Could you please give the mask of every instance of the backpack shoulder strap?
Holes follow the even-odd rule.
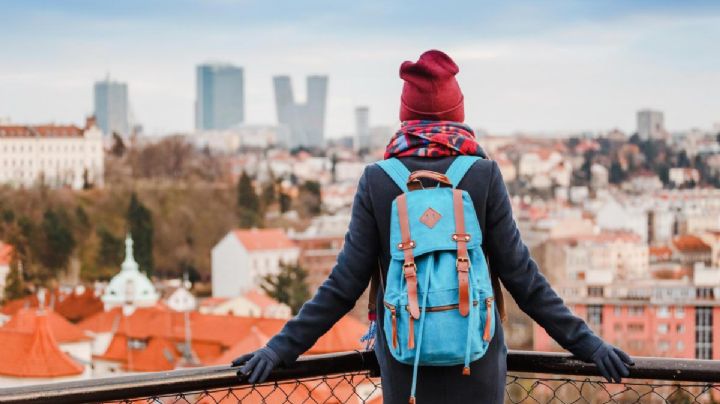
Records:
[[[384,160],[378,161],[376,164],[380,166],[386,173],[398,186],[403,192],[408,192],[407,183],[408,177],[410,176],[410,172],[405,165],[396,158],[392,158]]]
[[[482,158],[478,156],[462,155],[458,155],[453,161],[447,170],[445,174],[450,180],[454,187],[457,187],[460,182],[470,168],[477,160]]]

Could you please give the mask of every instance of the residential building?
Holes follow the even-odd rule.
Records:
[[[369,118],[369,108],[367,106],[363,106],[355,108],[355,150],[368,150],[371,145],[370,133]]]
[[[315,148],[324,146],[324,131],[328,80],[328,76],[307,76],[307,98],[305,103],[299,103],[294,99],[290,76],[275,76],[273,79],[278,123],[287,127],[287,138],[280,140],[287,148],[306,147]]]
[[[251,290],[239,296],[233,297],[213,297],[205,299],[199,304],[199,312],[203,314],[223,315],[285,319],[291,318],[292,314],[290,307],[271,298],[264,293],[257,290]]]
[[[294,263],[298,260],[300,249],[289,239],[284,230],[278,228],[262,229],[254,229],[247,230],[235,230],[231,231],[213,247],[211,255],[212,287],[212,297],[235,297],[251,289],[257,288],[261,282],[263,277],[269,274],[275,274],[279,272],[281,263]]]
[[[197,130],[225,130],[245,122],[244,72],[242,68],[228,64],[203,64],[196,67],[196,101],[195,108],[196,114],[195,126]]]
[[[669,171],[668,176],[670,183],[677,187],[681,187],[689,185],[692,186],[699,183],[700,179],[700,175],[698,170],[694,168],[672,167]]]
[[[121,373],[165,371],[183,367],[228,363],[241,354],[261,348],[267,341],[266,337],[277,334],[286,323],[287,319],[204,314],[198,312],[180,313],[161,306],[139,308],[129,315],[124,315],[119,308],[98,314],[80,323],[79,327],[95,335],[110,335],[110,341],[103,352],[93,356],[93,376],[104,376]],[[358,321],[346,316],[336,324],[309,349],[305,354],[320,354],[332,352],[350,351],[360,348],[359,338],[364,334],[366,327]]]
[[[59,349],[77,362],[85,367],[85,372],[90,373],[90,368],[92,357],[92,338],[76,325],[71,323],[58,313],[49,307],[29,308],[23,308],[16,312],[10,319],[0,330],[33,334],[41,317],[45,317],[41,321],[45,321],[50,332]]]
[[[95,118],[87,118],[84,128],[71,125],[43,125],[37,126],[0,124],[0,184],[9,184],[13,186],[29,187],[40,183],[55,187],[66,186],[78,189],[91,185],[102,186],[104,175],[104,156],[102,135],[96,124]]]
[[[49,326],[47,316],[41,313],[35,317],[34,323],[22,331],[0,329],[0,383],[0,388],[63,381],[79,380],[89,377],[88,369],[69,355],[61,350]]]
[[[593,330],[605,340],[625,350],[632,355],[706,359],[720,359],[720,278],[720,268],[696,267],[692,279],[648,279],[631,283],[623,282],[600,285],[585,281],[558,283],[554,287],[575,314],[585,319]],[[534,325],[534,349],[543,351],[558,350],[558,346],[539,325]]]
[[[2,301],[4,297],[5,288],[7,283],[7,277],[10,271],[10,266],[12,261],[13,255],[13,249],[11,245],[4,243],[0,240],[0,301]]]
[[[637,132],[639,137],[644,140],[652,139],[654,140],[666,138],[668,134],[664,126],[664,116],[662,112],[647,109],[645,110],[641,110],[637,112]]]
[[[128,87],[126,83],[112,81],[109,77],[102,81],[99,81],[94,84],[94,112],[98,126],[104,135],[109,135],[116,133],[122,136],[126,136],[130,134],[130,118],[128,98]]]

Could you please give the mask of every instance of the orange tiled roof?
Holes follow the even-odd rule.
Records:
[[[266,307],[276,306],[280,304],[279,302],[262,292],[255,290],[250,290],[243,295],[244,297],[256,305],[263,309],[268,308]]]
[[[0,330],[0,374],[15,377],[51,378],[58,377],[80,375],[84,370],[83,366],[73,361],[70,357],[60,350],[51,332],[47,316],[40,315],[35,317],[36,321],[32,333]]]
[[[287,320],[279,319],[201,314],[193,311],[190,315],[190,321],[193,351],[203,364],[211,364],[223,356],[234,357],[262,346],[268,338],[281,330]],[[118,311],[111,315],[101,313],[79,324],[86,329],[109,331],[115,322],[117,330],[106,352],[97,358],[123,362],[131,370],[135,369],[133,358],[141,354],[140,351],[128,352],[127,339],[149,342],[155,339],[161,339],[172,346],[185,340],[185,325],[184,314],[159,307],[137,308],[130,316],[124,316]],[[359,339],[365,332],[365,324],[350,317],[344,317],[309,350],[307,354],[317,354],[353,350],[359,347]],[[150,365],[146,363],[141,371],[148,371]],[[164,370],[160,362],[154,370]]]
[[[704,242],[703,240],[696,236],[690,235],[684,235],[674,238],[672,241],[676,249],[682,252],[711,252],[711,247]]]
[[[0,125],[0,137],[80,137],[84,134],[81,128],[71,125],[46,125],[36,126],[14,125]]]
[[[150,372],[155,371],[171,370],[175,368],[179,356],[174,344],[163,338],[151,338],[144,349],[140,350],[132,349],[127,350],[129,354],[126,369],[130,371]]]
[[[12,258],[13,248],[11,245],[4,243],[0,240],[0,265],[1,265],[5,266],[10,264]]]
[[[99,296],[96,296],[95,291],[91,288],[86,288],[83,293],[73,293],[62,296],[55,302],[54,309],[56,312],[72,322],[78,322],[104,310],[104,305]]]
[[[45,304],[52,304],[53,310],[72,322],[80,321],[94,314],[102,311],[103,307],[100,298],[95,296],[93,290],[89,288],[82,294],[68,293],[62,293],[57,290],[49,291],[46,295]],[[33,294],[22,298],[13,300],[8,302],[0,308],[0,312],[7,315],[13,315],[19,310],[26,308],[34,308],[38,307],[38,302],[37,295]]]
[[[246,336],[217,358],[211,362],[214,364],[219,365],[232,363],[231,362],[236,358],[246,353],[252,352],[263,347],[269,341],[270,337],[262,332],[254,325],[249,331]]]
[[[662,258],[666,259],[670,257],[672,255],[672,251],[670,247],[666,246],[662,246],[654,247],[650,246],[652,247],[649,247],[649,255],[653,256],[657,258]]]
[[[84,331],[77,326],[69,322],[64,318],[52,310],[47,309],[41,310],[34,308],[23,308],[15,313],[7,323],[1,328],[5,330],[30,333],[36,328],[37,317],[45,317],[48,325],[56,341],[60,343],[86,341],[91,338],[86,335]]]
[[[277,228],[273,228],[267,229],[234,230],[234,234],[247,250],[262,250],[285,249],[296,247],[295,246],[294,242],[288,238],[283,229]]]
[[[118,327],[122,317],[122,308],[117,307],[108,311],[104,311],[97,313],[78,323],[78,327],[84,330],[91,331],[95,333],[107,332],[111,332],[113,329]]]

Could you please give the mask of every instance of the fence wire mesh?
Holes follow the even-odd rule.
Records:
[[[601,379],[588,377],[580,378],[538,377],[534,375],[510,374],[506,383],[506,403],[560,404],[651,403],[691,404],[695,403],[710,404],[720,403],[720,383],[676,383],[632,381],[619,384],[610,384]],[[379,378],[371,377],[367,371],[345,374],[218,389],[181,393],[173,395],[149,397],[111,402],[115,404],[222,404],[236,403],[301,404],[323,403],[382,404],[382,391]]]

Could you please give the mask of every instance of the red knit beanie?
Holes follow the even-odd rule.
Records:
[[[401,97],[400,116],[400,121],[413,120],[443,120],[464,122],[464,97],[454,76],[459,72],[459,68],[449,56],[439,50],[431,50],[422,54],[416,63],[408,61],[403,62],[400,68],[400,77],[405,81]]]

